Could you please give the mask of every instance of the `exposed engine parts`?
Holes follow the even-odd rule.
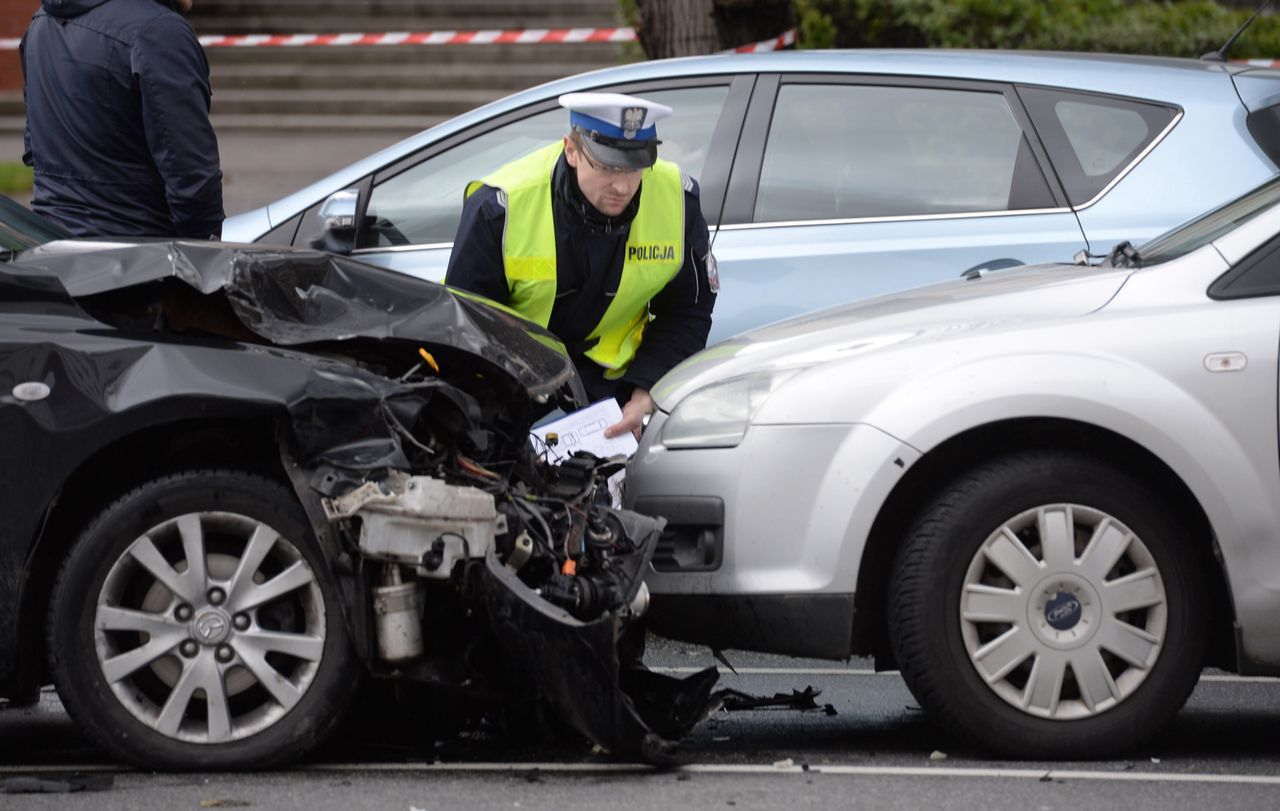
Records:
[[[557,467],[544,463],[527,444],[507,444],[472,433],[443,431],[426,412],[394,424],[395,430],[413,437],[406,448],[411,473],[397,468],[356,472],[323,465],[311,472],[311,482],[332,531],[354,558],[368,609],[370,669],[377,675],[499,695],[515,691],[527,702],[529,686],[570,725],[607,751],[659,761],[669,757],[676,739],[706,715],[695,710],[682,715],[683,725],[673,723],[664,709],[652,720],[644,717],[671,700],[688,707],[709,709],[715,703],[705,676],[691,682],[656,676],[638,681],[625,675],[643,668],[637,658],[620,658],[620,641],[625,634],[644,634],[634,622],[646,612],[650,595],[643,579],[664,522],[611,507],[607,479],[619,470],[620,462],[582,454]],[[643,699],[627,694],[627,685],[643,685]],[[456,391],[446,403],[466,402]]]
[[[481,561],[494,549],[506,568],[518,573],[539,597],[585,622],[617,609],[628,619],[641,617],[648,605],[648,591],[635,574],[613,563],[616,556],[642,553],[609,508],[593,503],[596,490],[590,479],[590,459],[580,459],[567,468],[569,486],[579,487],[578,498],[546,499],[493,482],[484,486],[450,484],[438,478],[390,471],[381,482],[367,482],[343,496],[322,501],[329,519],[358,526],[358,546],[363,559],[384,564],[380,583],[372,588],[379,658],[392,663],[405,662],[424,653],[420,626],[427,585],[464,577],[457,567]],[[504,499],[500,512],[495,495]]]

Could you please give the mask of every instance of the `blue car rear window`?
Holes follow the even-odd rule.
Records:
[[[1139,100],[1044,88],[1019,86],[1017,90],[1029,112],[1072,206],[1084,206],[1091,202],[1135,162],[1143,152],[1168,126],[1178,112],[1175,108]]]

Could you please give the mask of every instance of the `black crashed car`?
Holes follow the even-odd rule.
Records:
[[[583,405],[583,390],[561,344],[550,334],[509,313],[447,288],[316,251],[176,241],[128,243],[61,240],[53,226],[0,197],[0,663],[0,696],[21,704],[51,680],[73,720],[113,755],[148,769],[257,769],[302,756],[331,733],[364,675],[462,692],[482,706],[541,703],[594,743],[619,755],[660,759],[695,719],[710,686],[631,670],[619,661],[619,638],[648,603],[643,577],[663,522],[610,507],[603,480],[621,464],[582,455],[554,468],[542,462],[528,441],[528,426],[545,411]]]

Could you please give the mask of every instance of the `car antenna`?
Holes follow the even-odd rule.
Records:
[[[1199,58],[1203,61],[1214,62],[1226,62],[1226,55],[1230,48],[1259,15],[1263,11],[1271,4],[1272,0],[1264,0],[1253,13],[1227,41],[1219,50],[1206,53]]]

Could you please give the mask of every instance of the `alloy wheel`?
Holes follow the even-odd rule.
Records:
[[[132,542],[112,566],[97,597],[94,621],[95,650],[102,675],[124,708],[141,723],[172,739],[201,744],[222,743],[247,738],[275,724],[299,702],[318,674],[326,637],[324,599],[315,574],[295,544],[258,519],[228,512],[186,513],[157,525]]]

